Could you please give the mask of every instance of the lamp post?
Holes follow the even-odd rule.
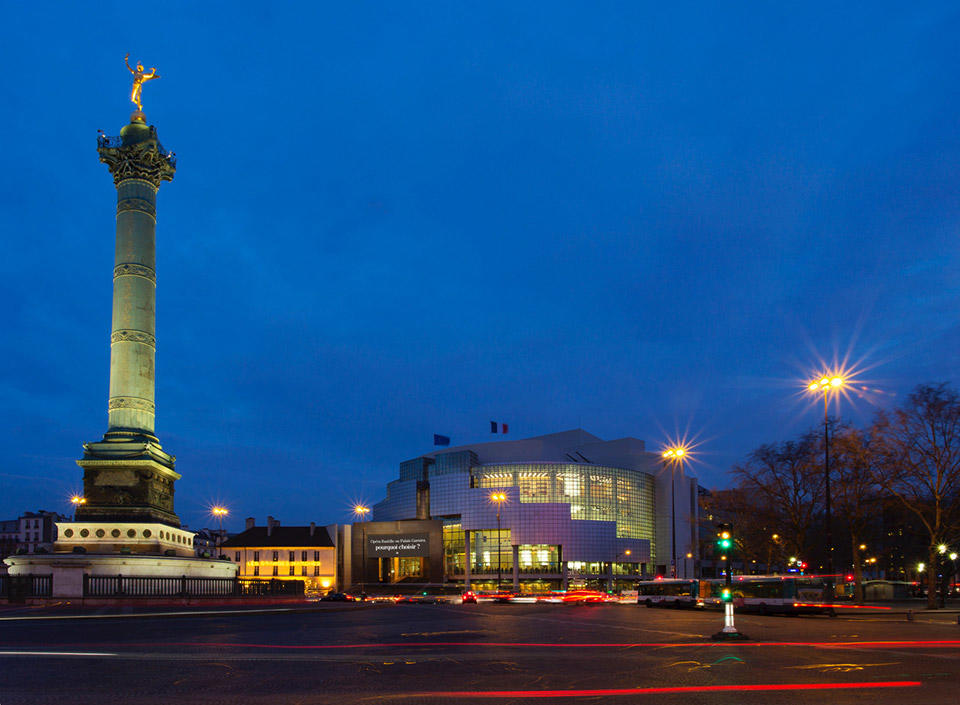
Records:
[[[501,492],[495,492],[490,495],[490,501],[495,503],[497,507],[496,518],[497,516],[497,556],[498,560],[497,565],[497,572],[498,576],[497,581],[497,592],[500,592],[502,580],[502,561],[501,557],[502,553],[501,528],[501,509],[502,505],[507,499],[506,493]]]
[[[771,568],[773,552],[774,545],[778,544],[779,540],[779,534],[773,533],[771,536],[771,540],[768,546],[768,558],[766,567],[766,571],[769,576],[774,574]]]
[[[223,535],[223,531],[222,527],[223,517],[228,515],[228,509],[221,506],[215,506],[211,508],[211,514],[217,518],[218,524],[218,533],[216,543],[216,555],[218,559],[220,555],[220,546],[222,542]]]
[[[825,596],[832,601],[834,595],[834,575],[832,529],[831,494],[829,457],[829,394],[840,390],[844,384],[844,379],[839,376],[830,376],[824,375],[818,380],[814,380],[808,384],[808,390],[813,393],[822,393],[824,401],[824,469],[825,491],[825,527],[827,551],[827,577],[825,583]]]
[[[86,503],[86,498],[82,496],[78,495],[72,496],[70,501],[74,506],[74,521],[76,521],[76,511],[77,507]]]
[[[672,554],[671,575],[672,579],[677,577],[676,529],[675,504],[675,466],[683,463],[687,453],[686,447],[673,447],[662,452],[663,457],[669,466],[671,471],[670,475],[671,479],[671,542]]]
[[[365,599],[366,595],[365,590],[365,575],[366,571],[365,552],[365,515],[370,512],[370,508],[360,504],[353,508],[354,515],[359,518],[361,524],[362,536],[362,551],[361,574],[361,602]]]

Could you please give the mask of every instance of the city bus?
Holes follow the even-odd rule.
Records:
[[[734,576],[729,587],[734,605],[739,611],[765,613],[802,614],[825,614],[836,616],[833,605],[824,603],[824,583],[821,577],[805,576]],[[717,607],[722,606],[722,591],[728,587],[725,580],[710,580],[708,596],[703,597],[706,606]]]
[[[658,579],[638,582],[636,588],[638,593],[637,604],[649,607],[668,607],[685,608],[704,607],[704,598],[709,598],[711,594],[711,587],[708,581],[693,579]]]

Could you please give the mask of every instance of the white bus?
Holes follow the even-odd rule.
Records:
[[[704,606],[704,597],[708,598],[711,594],[710,585],[708,581],[692,579],[658,579],[647,581],[640,581],[637,585],[637,604],[649,607],[666,607],[691,608]]]
[[[802,614],[800,613],[836,615],[832,604],[824,603],[824,582],[820,577],[806,576],[734,576],[729,587],[734,607],[741,611],[767,613]],[[703,599],[708,606],[717,607],[722,606],[722,591],[728,587],[724,579],[709,581],[710,585],[709,594]]]

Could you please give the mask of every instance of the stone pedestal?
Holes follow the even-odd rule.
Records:
[[[91,554],[119,554],[194,557],[193,533],[161,523],[140,523],[109,521],[99,522],[87,521],[83,522],[57,522],[58,539],[54,545],[55,553],[71,553],[75,551]]]
[[[42,554],[11,556],[5,559],[10,575],[52,575],[52,597],[56,599],[79,599],[84,597],[83,585],[85,576],[140,578],[151,577],[174,578],[236,578],[238,566],[229,561],[196,558],[137,555],[96,555],[72,554]]]

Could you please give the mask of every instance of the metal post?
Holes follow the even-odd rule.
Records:
[[[825,597],[829,600],[834,600],[834,577],[832,526],[830,470],[829,461],[829,428],[828,405],[828,391],[824,390],[824,422],[825,444],[824,470],[825,480],[825,511],[827,555],[827,577],[825,581]]]
[[[501,518],[500,505],[498,502],[497,509],[497,521],[498,525],[497,538],[498,544],[497,548],[498,558],[498,568],[497,591],[499,593],[501,589],[502,578],[501,543],[502,539],[501,534]]]
[[[675,503],[675,468],[676,460],[670,462],[671,472],[671,533],[672,555],[672,577],[677,578],[677,564],[676,541]]]
[[[363,599],[365,592],[365,575],[366,571],[365,552],[365,524],[361,526],[362,533],[362,554],[361,577],[361,599]]]

